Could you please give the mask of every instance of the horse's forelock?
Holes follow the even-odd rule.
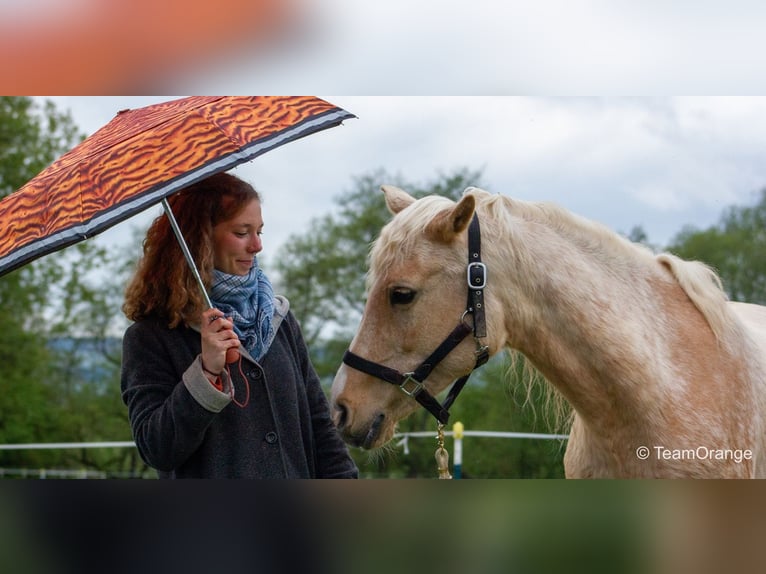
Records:
[[[388,269],[412,256],[414,250],[422,246],[422,239],[425,229],[430,221],[442,211],[456,205],[452,200],[438,196],[428,196],[415,202],[400,212],[382,229],[380,234],[371,247],[367,280],[369,288]]]

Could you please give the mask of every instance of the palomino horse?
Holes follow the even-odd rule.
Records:
[[[521,352],[573,407],[574,415],[564,460],[567,477],[766,477],[766,307],[728,302],[717,276],[702,263],[684,261],[668,253],[656,255],[603,227],[550,204],[523,202],[469,187],[459,202],[432,195],[417,201],[399,188],[383,186],[388,208],[396,216],[383,228],[371,251],[367,301],[361,324],[332,386],[333,417],[348,444],[375,449],[392,438],[396,423],[419,407],[412,395],[434,396],[456,377],[470,373],[476,363],[476,348],[486,346],[491,356],[507,347]],[[481,225],[481,260],[486,267],[483,297],[485,332],[459,339],[445,352],[433,353],[456,323],[474,322],[476,309],[465,310],[473,268],[466,273],[469,225],[475,215]],[[425,377],[413,376],[426,364]]]

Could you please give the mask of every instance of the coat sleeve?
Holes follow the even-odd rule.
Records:
[[[315,443],[315,451],[317,474],[317,478],[358,478],[358,469],[347,448],[334,425],[331,418],[329,403],[321,385],[320,380],[310,360],[307,348],[297,321],[291,316],[300,361],[306,386],[307,397],[310,405],[312,426]]]
[[[150,466],[161,471],[170,471],[181,466],[199,447],[204,438],[205,431],[215,417],[230,401],[228,394],[217,391],[204,376],[199,359],[192,350],[180,345],[171,345],[158,326],[148,322],[140,322],[130,326],[123,337],[123,360],[121,376],[122,397],[127,407],[133,435],[142,459]]]

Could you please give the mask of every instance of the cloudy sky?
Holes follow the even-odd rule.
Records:
[[[541,94],[550,95],[595,94],[763,94],[766,83],[766,60],[761,56],[766,4],[757,0],[643,0],[435,0],[388,0],[384,2],[361,2],[357,0],[291,0],[297,7],[293,34],[286,34],[267,51],[260,43],[209,63],[184,77],[176,76],[169,80],[177,92],[190,93],[214,89],[234,93],[258,91],[269,85],[272,93],[304,93],[309,85],[314,92],[387,95],[398,94],[427,95]]]
[[[334,198],[353,187],[353,178],[382,168],[411,182],[425,183],[446,172],[462,167],[481,169],[487,190],[523,199],[557,202],[577,213],[624,233],[641,224],[654,244],[664,245],[687,224],[703,228],[716,222],[724,208],[736,204],[752,204],[766,180],[766,98],[734,97],[671,98],[665,97],[638,98],[478,97],[416,96],[389,97],[320,96],[359,116],[339,126],[289,144],[233,170],[256,186],[264,197],[266,259],[293,234],[306,232],[312,219],[335,209]],[[59,108],[70,110],[79,128],[89,135],[109,121],[118,110],[146,105],[169,97],[53,97]],[[133,226],[146,226],[158,211],[153,210],[117,226],[97,240],[112,245],[128,244]]]
[[[69,0],[0,0],[0,85],[5,93],[344,93],[386,95],[583,94],[762,94],[766,85],[763,34],[766,4],[758,0],[534,0],[388,0],[381,2],[350,0],[218,0],[214,12],[205,0]]]

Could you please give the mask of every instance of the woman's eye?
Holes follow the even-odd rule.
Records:
[[[409,289],[397,288],[392,290],[390,294],[390,301],[392,305],[406,305],[412,302],[415,296],[416,292]]]

